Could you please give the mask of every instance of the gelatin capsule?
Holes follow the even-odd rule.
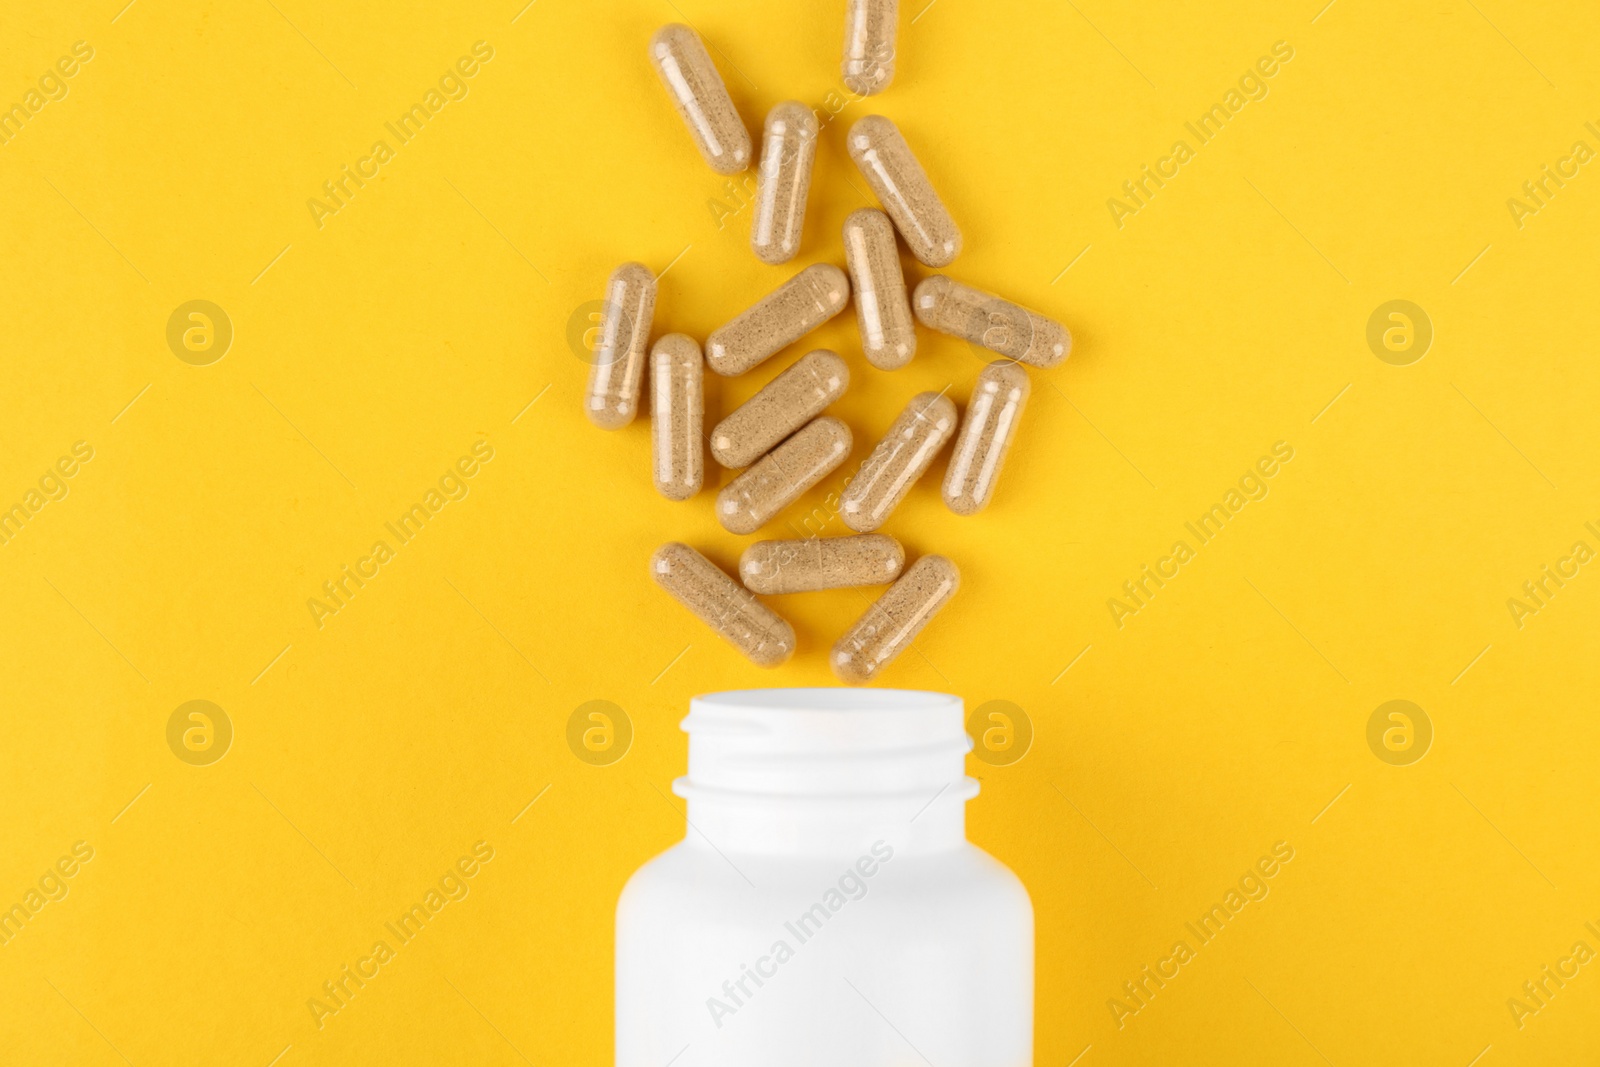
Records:
[[[652,439],[654,484],[662,495],[673,500],[687,500],[701,489],[704,475],[703,438],[703,362],[699,345],[694,339],[682,334],[669,334],[658,339],[651,350]]]
[[[883,116],[869,115],[859,120],[851,127],[847,139],[848,151],[916,258],[929,267],[944,267],[955,259],[961,248],[961,233],[933,188],[925,172],[894,123]]]
[[[929,555],[919,559],[878,599],[834,646],[831,658],[835,675],[848,684],[862,684],[873,679],[879,671],[906,649],[932,618],[953,596],[959,587],[960,575],[957,566],[945,556]]]
[[[931,329],[964,339],[1010,359],[1041,368],[1053,367],[1066,359],[1071,350],[1070,332],[1060,323],[998,297],[941,275],[932,275],[917,285],[913,298],[913,308],[918,321]]]
[[[710,441],[712,456],[724,467],[737,468],[749,465],[820,413],[844,392],[849,382],[849,372],[844,360],[831,350],[819,349],[807,354],[775,378],[713,428]]]
[[[916,350],[915,328],[891,220],[881,210],[866,207],[847,216],[843,228],[844,246],[855,303],[856,314],[864,357],[881,370],[895,370],[909,362]]]
[[[849,428],[837,419],[825,416],[810,423],[724,487],[717,497],[716,515],[725,529],[734,534],[751,534],[771,519],[782,509],[840,465],[848,455],[853,440]]]
[[[889,85],[894,75],[898,0],[848,0],[842,66],[843,81],[852,92],[864,96],[880,92]]]
[[[818,128],[816,117],[810,108],[798,102],[788,100],[772,108],[765,120],[755,208],[752,222],[751,245],[755,255],[764,262],[775,265],[791,261],[799,251],[814,160]]]
[[[877,529],[906,495],[956,429],[957,411],[953,402],[940,393],[926,392],[916,395],[903,411],[848,485],[841,497],[841,516],[846,525],[859,532],[871,532]]]
[[[1031,385],[1026,370],[1008,359],[990,363],[979,375],[957,436],[943,485],[943,496],[948,507],[957,514],[968,515],[979,511],[988,504],[1030,392]]]
[[[655,275],[641,263],[629,262],[617,267],[609,277],[602,305],[600,328],[585,396],[585,412],[592,423],[603,429],[619,429],[631,423],[637,412],[643,367],[653,315],[657,284]]]
[[[775,667],[787,660],[795,649],[795,634],[790,624],[764,605],[714,564],[690,546],[675,542],[662,545],[650,559],[651,575],[659,585],[759,667]]]
[[[692,28],[679,24],[668,24],[657,31],[650,43],[650,54],[656,70],[707,163],[719,174],[732,175],[745,170],[751,161],[750,137],[702,40]]]
[[[740,560],[740,576],[746,587],[757,593],[778,594],[882,584],[892,581],[900,575],[904,565],[904,549],[894,538],[880,534],[864,534],[832,538],[811,538],[760,541],[746,549]]]
[[[710,368],[720,375],[731,376],[744,373],[841,312],[849,297],[849,282],[844,272],[829,264],[819,263],[805,268],[734,319],[715,330],[707,338],[705,355]]]

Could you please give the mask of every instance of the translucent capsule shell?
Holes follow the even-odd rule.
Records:
[[[933,617],[955,595],[960,583],[959,569],[944,556],[930,555],[919,558],[835,644],[831,658],[835,675],[848,684],[863,684],[874,679],[879,672],[905,650]]]
[[[714,459],[724,467],[737,468],[749,465],[820,413],[843,393],[849,384],[848,366],[835,352],[819,348],[802,357],[716,425],[711,432],[710,447]]]
[[[776,265],[791,261],[799,251],[815,154],[818,126],[815,115],[807,105],[788,100],[773,107],[765,121],[755,206],[752,219],[751,244],[754,254],[764,262]]]
[[[895,70],[895,50],[898,0],[848,0],[842,64],[843,81],[852,92],[865,96],[880,92],[891,83]]]
[[[793,654],[796,634],[790,625],[692,547],[675,542],[663,545],[653,554],[650,564],[651,576],[665,590],[758,666],[767,668],[779,666]]]
[[[746,587],[757,593],[780,594],[882,584],[896,579],[903,569],[905,555],[902,546],[893,538],[878,533],[840,537],[759,541],[746,549],[740,560],[740,576]]]
[[[913,308],[918,321],[934,330],[964,339],[1007,358],[1041,368],[1053,367],[1068,358],[1071,347],[1071,334],[1062,324],[1004,299],[941,275],[932,275],[917,285],[913,298]]]
[[[584,409],[591,422],[602,429],[620,429],[632,422],[637,412],[643,367],[652,323],[657,284],[655,275],[642,264],[631,262],[617,267],[608,279],[602,304],[600,328],[585,396]]]
[[[979,375],[956,438],[943,485],[943,496],[948,507],[955,513],[965,515],[975,513],[988,505],[1032,387],[1027,372],[1019,365],[1008,360],[991,362]]]
[[[891,220],[879,209],[865,208],[854,212],[846,218],[843,228],[844,245],[863,353],[867,360],[880,370],[896,370],[912,360],[916,349],[915,327]]]
[[[953,261],[961,249],[962,235],[929,180],[926,173],[894,123],[883,116],[869,115],[857,121],[848,132],[847,145],[849,153],[916,258],[928,267],[943,267]]]
[[[720,375],[729,376],[745,373],[788,345],[796,341],[842,311],[849,299],[849,282],[844,272],[832,265],[819,263],[805,268],[737,317],[712,332],[707,338],[705,355],[710,368]]]
[[[841,516],[846,525],[859,532],[872,532],[882,524],[929,466],[956,429],[957,411],[953,402],[941,394],[926,392],[914,397],[852,479],[842,495],[840,505]]]
[[[659,492],[668,499],[685,500],[699,492],[704,479],[703,434],[703,362],[699,346],[692,338],[682,334],[669,334],[658,339],[651,350],[652,444],[654,482]]]
[[[853,440],[849,428],[837,419],[825,416],[810,423],[724,487],[717,497],[716,514],[724,528],[734,534],[750,534],[769,521],[782,509],[840,465],[848,455]]]
[[[650,43],[649,53],[661,80],[706,162],[719,174],[732,175],[745,170],[751,161],[750,137],[702,40],[692,28],[679,24],[668,24],[657,31]]]

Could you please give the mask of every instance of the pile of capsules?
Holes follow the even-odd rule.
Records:
[[[1056,321],[937,273],[923,279],[909,299],[894,235],[897,230],[918,262],[937,269],[952,263],[962,246],[961,234],[900,131],[890,119],[872,114],[854,123],[847,135],[848,153],[884,208],[855,210],[842,227],[848,273],[826,263],[809,266],[707,337],[704,347],[683,333],[661,336],[649,350],[654,482],[664,497],[684,501],[699,492],[704,481],[703,368],[724,376],[743,375],[843,311],[853,291],[863,355],[878,370],[893,371],[912,359],[916,346],[914,320],[1002,355],[979,374],[964,419],[943,392],[915,395],[840,495],[840,515],[855,536],[759,541],[742,553],[737,582],[690,545],[669,542],[654,553],[649,567],[657,583],[760,667],[778,666],[795,650],[794,628],[754,596],[894,583],[835,644],[830,663],[846,683],[866,683],[903,651],[957,590],[959,569],[946,557],[926,554],[906,569],[904,550],[894,538],[876,533],[953,436],[956,442],[943,485],[944,500],[956,514],[974,514],[988,503],[1031,388],[1021,364],[1048,369],[1068,357],[1071,335]],[[821,412],[847,389],[851,370],[837,353],[820,348],[806,354],[711,429],[708,450],[725,469],[744,469],[716,495],[716,518],[732,534],[752,534],[845,461],[853,446],[849,426]],[[655,33],[648,50],[661,80],[706,162],[721,175],[739,174],[753,161],[751,139],[701,38],[692,28],[674,23]],[[656,277],[638,262],[619,266],[608,279],[600,333],[584,405],[589,419],[603,429],[621,429],[636,416],[656,294]],[[765,121],[751,234],[751,249],[765,264],[785,264],[798,253],[819,128],[814,112],[790,100],[774,106]],[[845,85],[863,97],[883,90],[893,78],[897,0],[849,0],[843,63]]]

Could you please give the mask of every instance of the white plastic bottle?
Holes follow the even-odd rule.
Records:
[[[688,836],[633,874],[618,903],[616,942],[616,1065],[629,1067],[886,1067],[927,1062],[942,1067],[1025,1067],[1032,1063],[1033,919],[1028,893],[1012,872],[965,839],[965,803],[979,791],[962,766],[969,747],[959,697],[895,690],[776,689],[721,693],[695,698],[683,727],[689,734],[689,773],[673,787],[687,802]]]

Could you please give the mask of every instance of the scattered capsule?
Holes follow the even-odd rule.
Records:
[[[657,285],[655,275],[642,264],[631,262],[620,265],[609,277],[602,306],[600,329],[585,397],[585,412],[592,423],[603,429],[619,429],[631,423],[637,411],[643,366],[652,322]]]
[[[862,533],[876,531],[905,496],[955,431],[958,413],[953,402],[940,393],[925,392],[915,396],[897,418],[886,435],[862,465],[841,496],[840,508],[843,521],[852,529]]]
[[[844,272],[831,264],[818,263],[804,269],[735,318],[712,332],[707,338],[705,354],[711,369],[720,375],[731,376],[744,373],[841,312],[849,297],[849,282]]]
[[[984,508],[989,502],[1030,392],[1031,385],[1026,370],[1008,359],[990,363],[979,375],[955,442],[943,486],[943,496],[948,507],[957,514],[970,515]]]
[[[849,372],[844,360],[831,350],[817,349],[802,357],[716,425],[712,430],[710,445],[713,457],[724,467],[737,468],[749,465],[822,411],[845,391],[849,382]]]
[[[848,455],[853,440],[849,428],[837,419],[825,416],[810,423],[724,487],[717,497],[716,514],[724,528],[734,534],[749,534],[761,527],[786,506],[840,465]]]
[[[853,92],[863,96],[874,94],[886,88],[892,80],[895,72],[895,45],[897,25],[897,0],[848,0],[842,69],[844,83]]]
[[[1059,323],[1020,306],[942,275],[932,275],[917,285],[913,298],[913,308],[918,321],[931,329],[964,339],[1010,359],[1041,368],[1053,367],[1067,358],[1071,348],[1070,332]]]
[[[752,222],[751,245],[755,255],[764,262],[776,265],[791,261],[799,251],[816,146],[818,124],[812,109],[798,102],[788,100],[772,108],[765,120],[755,208]]]
[[[892,581],[900,575],[904,565],[904,549],[894,538],[878,533],[830,538],[812,538],[760,541],[746,549],[740,560],[740,576],[746,587],[757,593],[778,594],[882,584]]]
[[[679,24],[668,24],[657,31],[650,43],[650,54],[661,79],[705,160],[718,174],[731,175],[745,170],[751,161],[750,137],[702,40],[692,28]]]
[[[703,484],[704,470],[703,447],[703,362],[699,345],[694,339],[682,334],[669,334],[657,339],[651,351],[652,433],[654,480],[658,491],[670,500],[685,500],[697,493]]]
[[[960,584],[959,570],[953,562],[944,556],[930,555],[919,559],[891,586],[835,644],[831,658],[835,675],[848,684],[862,684],[872,680],[880,670],[906,649],[932,618],[954,595]]]
[[[659,585],[759,667],[775,667],[787,660],[795,649],[795,634],[791,625],[764,605],[714,564],[690,546],[675,542],[662,545],[650,559],[651,575]]]
[[[929,267],[943,267],[954,261],[961,248],[961,233],[933,188],[925,172],[894,123],[884,116],[868,115],[857,121],[851,128],[847,137],[848,151],[916,258]]]
[[[864,207],[845,218],[843,236],[863,353],[870,363],[881,370],[895,370],[909,362],[916,350],[915,329],[892,224],[888,216],[878,209]]]

